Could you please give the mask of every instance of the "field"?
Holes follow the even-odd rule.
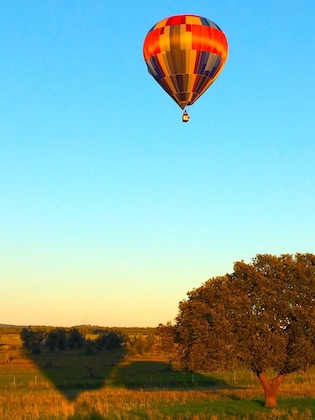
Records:
[[[289,376],[280,389],[279,398],[279,407],[275,409],[267,409],[263,407],[263,391],[257,379],[248,371],[225,372],[220,374],[203,375],[196,373],[184,373],[171,371],[164,356],[153,350],[140,355],[133,352],[127,353],[123,350],[105,351],[89,354],[80,349],[51,353],[47,350],[37,355],[29,355],[22,349],[18,333],[4,333],[1,329],[0,348],[0,420],[29,419],[205,419],[315,419],[315,368],[306,374],[297,374]]]

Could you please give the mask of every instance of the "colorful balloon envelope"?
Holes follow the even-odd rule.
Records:
[[[154,26],[145,37],[143,48],[143,53],[149,72],[154,78],[182,109],[195,103],[198,98],[206,91],[219,75],[227,59],[228,51],[228,45],[226,37],[222,30],[213,22],[205,18],[194,15],[178,15],[163,19]]]

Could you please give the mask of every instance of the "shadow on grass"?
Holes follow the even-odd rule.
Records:
[[[28,358],[35,362],[43,375],[51,383],[69,400],[75,400],[78,395],[82,392],[102,388],[110,378],[114,369],[123,359],[126,353],[124,349],[109,351],[103,351],[90,355],[85,354],[83,349],[78,349],[74,350],[66,350],[53,353],[43,352],[37,355],[31,354],[27,354]]]
[[[256,399],[255,400],[254,398],[253,403],[255,403],[261,406],[261,407],[265,407],[265,401]]]
[[[193,389],[232,389],[232,387],[223,380],[218,379],[198,373],[192,372],[181,372],[170,369],[167,363],[154,361],[129,361],[121,364],[115,368],[115,375],[113,375],[111,383],[112,386],[122,386],[131,389],[161,389],[172,390]]]
[[[55,353],[43,352],[37,355],[31,354],[27,355],[38,367],[43,375],[61,393],[69,400],[74,401],[79,394],[85,391],[99,389],[105,387],[121,387],[129,389],[163,389],[167,390],[200,389],[230,389],[234,388],[223,380],[192,372],[171,371],[167,363],[156,361],[139,361],[125,360],[126,353],[125,349],[98,352],[92,355],[86,355],[82,349],[55,352]]]

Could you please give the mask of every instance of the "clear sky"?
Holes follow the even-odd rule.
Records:
[[[0,38],[0,323],[69,326],[86,323],[107,326],[153,326],[173,320],[186,293],[212,277],[232,271],[233,262],[243,259],[248,262],[258,253],[315,252],[315,30],[315,0],[201,0],[197,1],[99,0],[0,0],[1,19]],[[148,73],[142,55],[143,40],[149,29],[163,17],[185,13],[197,14],[215,21],[226,34],[229,44],[229,59],[219,78],[189,111],[191,119],[187,125],[181,122],[181,110]]]

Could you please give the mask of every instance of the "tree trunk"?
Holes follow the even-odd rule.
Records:
[[[265,372],[258,372],[257,375],[263,387],[265,394],[265,407],[276,407],[277,405],[277,394],[280,384],[282,383],[286,376],[285,374],[281,374],[271,380],[268,379]]]

